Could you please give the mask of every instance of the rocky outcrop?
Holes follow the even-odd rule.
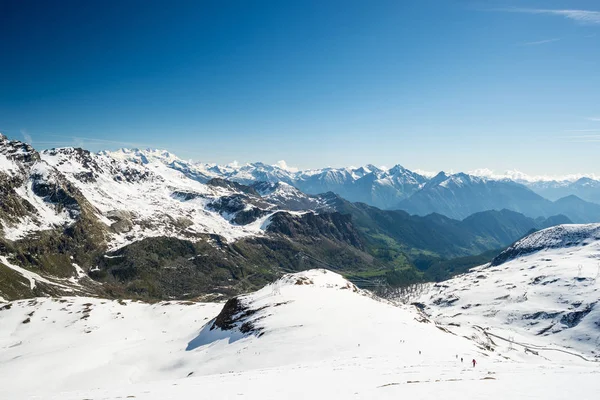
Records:
[[[344,242],[360,249],[364,248],[360,235],[352,223],[352,217],[347,214],[334,213],[316,214],[310,212],[299,216],[283,213],[277,213],[271,217],[271,222],[267,229],[269,232],[282,234],[292,238],[297,238],[301,237],[310,238],[316,238],[323,237]]]

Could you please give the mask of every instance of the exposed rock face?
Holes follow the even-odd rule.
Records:
[[[572,328],[578,325],[595,307],[596,303],[592,303],[587,305],[584,309],[567,313],[562,316],[560,322],[565,325],[569,328]]]
[[[259,194],[253,187],[241,184],[237,182],[231,181],[226,180],[221,178],[213,178],[207,182],[207,185],[224,188],[234,191],[244,193],[253,196],[260,196]]]
[[[237,297],[235,297],[228,300],[219,314],[215,319],[210,329],[213,330],[218,328],[225,331],[229,331],[235,329],[239,330],[243,334],[253,333],[259,336],[263,328],[256,326],[252,316],[263,308],[253,309],[247,305]]]
[[[215,201],[208,204],[208,208],[216,211],[234,223],[240,225],[245,225],[252,222],[265,215],[268,214],[268,210],[262,209],[251,204],[257,202],[245,195],[241,194],[235,194],[230,196],[226,196],[219,198]],[[271,205],[261,202],[263,206],[269,207]]]
[[[293,238],[300,236],[311,237],[317,238],[322,236],[333,239],[345,242],[357,248],[362,249],[363,245],[359,234],[352,224],[352,220],[351,215],[336,213],[321,214],[307,213],[300,216],[296,216],[285,213],[278,213],[271,217],[271,222],[268,228],[268,232],[280,233]]]

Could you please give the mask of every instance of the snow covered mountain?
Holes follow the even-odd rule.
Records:
[[[426,177],[397,165],[389,169],[381,169],[372,165],[356,168],[326,168],[314,170],[293,170],[277,165],[269,165],[259,162],[242,165],[236,165],[232,164],[223,166],[182,160],[166,151],[156,150],[136,150],[122,149],[115,152],[103,152],[113,157],[146,164],[152,162],[159,162],[181,172],[190,178],[204,183],[213,178],[220,178],[248,185],[258,182],[283,183],[294,186],[305,193],[314,195],[329,192],[333,192],[350,201],[359,201],[385,209],[393,208],[401,200],[408,197],[421,187],[427,181]]]
[[[462,219],[477,212],[504,208],[523,213],[531,217],[547,216],[543,203],[548,202],[523,186],[510,181],[498,181],[461,173],[450,175],[440,172],[425,185],[421,190],[399,204],[399,208],[418,215],[425,215],[435,212],[457,219]]]
[[[364,167],[349,169],[327,169],[320,171],[305,172],[297,175],[294,184],[306,193],[320,193],[331,191],[350,201],[357,202],[363,202],[384,209],[392,209],[400,201],[410,196],[422,187],[428,178],[397,165],[387,170],[383,170],[371,165]]]
[[[573,181],[568,180],[558,181],[537,181],[524,183],[527,187],[544,197],[554,201],[567,196],[574,195],[586,201],[598,204],[600,204],[600,180],[587,177],[583,177]]]
[[[198,392],[217,397],[278,398],[302,398],[307,395],[331,398],[396,398],[402,395],[425,398],[439,397],[440,389],[453,398],[474,390],[483,393],[492,391],[502,398],[518,393],[527,393],[530,398],[563,399],[572,384],[577,384],[580,398],[592,398],[598,387],[595,377],[600,371],[596,366],[566,353],[546,352],[541,356],[513,349],[499,341],[495,345],[484,332],[471,328],[466,335],[455,335],[444,326],[433,323],[416,308],[409,306],[396,306],[373,298],[336,274],[321,269],[286,276],[257,292],[221,304],[183,303],[174,302],[149,304],[81,298],[39,299],[10,303],[1,307],[0,354],[0,374],[4,379],[0,395],[13,399],[43,397],[47,399],[120,398],[162,399],[167,398],[189,399],[197,397]],[[473,358],[480,362],[476,368],[465,365]],[[31,374],[19,374],[25,367]]]
[[[456,219],[461,219],[479,211],[508,209],[522,213],[533,218],[564,214],[575,222],[583,223],[600,221],[600,181],[587,177],[554,181],[541,177],[529,177],[517,172],[501,175],[496,175],[487,170],[479,170],[469,174],[462,173],[448,174],[442,172],[430,178],[397,165],[387,170],[370,165],[357,168],[328,168],[313,170],[294,170],[276,165],[268,165],[261,163],[222,166],[184,161],[165,151],[155,150],[122,150],[112,153],[114,157],[134,160],[141,163],[160,162],[183,173],[192,179],[204,182],[216,177],[250,185],[257,182],[284,183],[295,187],[304,193],[313,194],[332,192],[352,202],[362,202],[383,209],[402,209],[417,215],[425,215],[434,212]]]
[[[345,273],[375,273],[381,276],[400,267],[420,276],[414,268],[417,256],[427,255],[429,264],[452,257],[469,256],[508,245],[531,230],[557,223],[585,221],[596,207],[573,196],[558,201],[572,218],[561,216],[537,220],[503,211],[487,211],[463,222],[433,214],[423,218],[411,216],[401,211],[385,211],[359,203],[352,203],[331,192],[315,195],[306,194],[297,187],[304,185],[315,192],[333,186],[339,191],[351,190],[354,196],[370,203],[378,201],[390,204],[414,191],[409,200],[436,190],[458,198],[446,212],[464,211],[469,200],[476,198],[482,208],[499,208],[509,201],[490,203],[489,199],[498,198],[499,186],[538,196],[515,183],[493,181],[462,174],[448,176],[441,174],[430,180],[398,166],[384,170],[371,165],[361,168],[313,171],[295,171],[283,165],[273,166],[263,164],[216,166],[183,161],[169,152],[154,150],[125,150],[95,153],[73,148],[52,149],[38,152],[29,145],[1,136],[0,141],[0,189],[3,194],[0,211],[0,277],[0,296],[11,299],[43,295],[94,293],[107,296],[132,296],[157,299],[205,296],[227,296],[256,288],[286,272],[326,266]],[[472,195],[474,187],[482,193],[482,200]]]
[[[420,300],[426,306],[425,311],[435,320],[460,330],[466,327],[481,329],[496,343],[508,343],[514,350],[527,349],[544,357],[554,353],[576,353],[587,359],[600,360],[600,228],[600,224],[584,225],[561,225],[536,232],[516,242],[490,263],[473,269],[467,273],[434,285]]]
[[[578,223],[600,222],[600,204],[589,203],[573,195],[557,200],[553,202],[544,198],[525,186],[510,180],[497,180],[461,173],[449,175],[441,172],[426,183],[421,190],[399,203],[398,208],[417,215],[425,215],[433,213],[438,213],[456,219],[463,219],[474,213],[489,210],[496,210],[507,209],[518,212],[533,218],[544,217],[561,214]]]
[[[198,179],[190,179],[182,170],[185,163],[167,152],[130,151],[91,153],[85,150],[70,148],[48,150],[38,153],[29,145],[0,136],[0,174],[6,197],[2,203],[4,212],[0,215],[4,237],[11,240],[17,240],[50,228],[63,228],[73,225],[80,216],[82,207],[101,225],[109,249],[116,248],[143,238],[163,235],[193,238],[203,234],[216,234],[230,240],[262,234],[270,216],[279,210],[319,210],[328,206],[318,197],[311,197],[284,183],[275,183],[268,187],[257,184],[260,192],[231,184],[207,174],[205,183],[200,183]]]
[[[437,398],[442,390],[448,397],[457,398],[472,393],[494,393],[495,398],[507,398],[516,393],[527,394],[529,398],[561,399],[577,385],[579,398],[593,398],[598,388],[598,366],[566,353],[548,351],[542,355],[511,349],[508,344],[494,340],[479,329],[463,327],[462,335],[455,334],[445,326],[434,323],[416,307],[393,304],[374,298],[332,272],[319,269],[285,276],[259,291],[221,303],[166,302],[151,304],[129,301],[122,302],[88,298],[31,299],[0,305],[0,377],[0,397],[18,400],[39,398],[68,400],[85,398],[188,399],[197,398],[199,393],[210,397],[264,399],[322,397],[337,399],[350,398]],[[475,369],[470,364],[471,358],[479,362]]]
[[[87,282],[85,289],[87,293],[113,289],[100,288],[88,280],[88,273],[98,279],[124,279],[136,271],[140,255],[131,256],[137,260],[128,267],[124,265],[110,278],[102,271],[114,251],[155,238],[152,253],[159,251],[161,238],[171,238],[209,246],[203,252],[215,256],[232,243],[243,239],[269,236],[267,231],[273,215],[282,212],[322,212],[330,210],[328,196],[309,196],[288,185],[276,184],[270,189],[263,188],[262,195],[253,188],[215,178],[203,183],[190,178],[173,165],[182,165],[176,157],[164,152],[93,153],[80,149],[68,148],[47,150],[39,153],[29,145],[0,136],[0,190],[2,194],[0,205],[0,254],[3,258],[0,264],[0,275],[11,278],[1,280],[0,296],[15,298],[54,293],[79,293],[80,278]],[[198,278],[206,284],[211,283],[204,270]],[[204,262],[196,261],[197,267],[214,261],[207,258]],[[124,275],[122,268],[134,268]],[[143,287],[156,283],[147,281]],[[228,280],[221,275],[219,282]],[[219,270],[210,273],[219,275]],[[164,257],[164,253],[153,257]]]

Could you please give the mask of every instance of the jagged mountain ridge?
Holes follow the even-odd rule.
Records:
[[[554,201],[547,200],[525,186],[507,179],[499,180],[493,180],[461,173],[450,175],[441,172],[425,184],[421,190],[399,203],[398,207],[416,215],[427,215],[433,213],[439,213],[457,219],[463,219],[479,211],[507,209],[522,213],[532,218],[543,217],[548,217],[559,214],[565,215],[575,223],[600,222],[600,205],[587,202],[573,195]]]
[[[103,290],[87,277],[100,278],[111,252],[153,238],[173,238],[191,243],[203,243],[213,259],[219,259],[219,253],[231,243],[246,238],[273,235],[267,231],[271,216],[283,211],[319,212],[329,210],[327,196],[308,196],[293,188],[277,184],[260,194],[253,188],[216,179],[203,184],[159,162],[138,163],[109,156],[105,153],[94,154],[85,150],[69,148],[47,150],[39,153],[29,145],[0,137],[0,189],[3,193],[0,216],[2,232],[0,239],[0,254],[4,257],[0,269],[10,280],[4,280],[0,296],[15,298],[51,293],[78,292],[83,281],[83,291]],[[193,292],[198,294],[215,290],[214,277],[220,275],[219,282],[227,283],[227,274],[244,273],[244,268],[260,268],[251,263],[236,267],[235,263],[215,263],[210,271],[203,270],[209,261],[205,260],[194,267],[200,270],[199,283]],[[152,287],[154,275],[140,276],[138,272],[140,259],[119,269],[139,277]],[[155,292],[158,296],[182,295],[184,287],[176,290]],[[159,246],[150,250],[151,255],[161,260],[164,248]],[[262,274],[261,282],[275,272],[268,262],[267,273]],[[226,268],[220,270],[215,266],[224,264]],[[155,265],[170,267],[154,260]],[[148,294],[147,286],[141,292]]]
[[[76,279],[77,291],[109,291],[103,294],[163,298],[200,296],[209,293],[224,295],[255,288],[285,271],[294,271],[323,266],[345,272],[369,273],[411,268],[414,256],[424,253],[443,258],[470,255],[507,245],[531,230],[545,226],[545,222],[503,213],[493,218],[502,228],[496,236],[493,228],[479,232],[472,226],[436,214],[426,217],[412,217],[402,211],[385,211],[359,203],[354,204],[330,192],[319,195],[307,195],[286,182],[251,181],[250,186],[214,176],[204,183],[182,171],[182,163],[174,156],[165,152],[96,153],[70,148],[46,150],[39,153],[30,146],[3,138],[1,176],[5,183],[2,188],[7,195],[0,220],[3,230],[1,254],[5,257],[3,271],[11,276],[10,287],[2,293],[11,298],[45,294],[54,282],[60,291],[71,284],[62,280]],[[364,176],[380,172],[371,166],[358,172]],[[398,176],[407,171],[399,167],[391,171]]]
[[[182,160],[168,152],[157,150],[136,150],[122,149],[115,152],[103,152],[116,158],[131,160],[141,163],[160,162],[183,173],[190,178],[204,183],[213,178],[221,178],[249,185],[257,182],[284,183],[294,186],[305,193],[314,195],[331,191],[350,201],[359,201],[386,209],[394,208],[400,200],[408,197],[425,184],[428,178],[398,165],[388,169],[382,169],[371,165],[355,168],[328,168],[297,171],[258,162],[242,165],[227,165],[223,166]]]
[[[528,187],[537,193],[548,199],[553,201],[572,195],[574,195],[586,201],[594,203],[600,204],[600,180],[595,179],[588,177],[582,177],[576,180],[558,180],[546,181],[522,182]]]
[[[573,182],[525,181],[521,179],[493,178],[462,173],[447,174],[442,172],[431,178],[418,174],[398,165],[388,169],[382,169],[372,165],[356,168],[329,168],[297,171],[262,163],[222,166],[184,161],[165,151],[151,150],[121,150],[111,153],[114,157],[130,159],[140,162],[159,161],[185,174],[189,177],[204,182],[214,176],[246,184],[264,181],[272,183],[282,182],[294,186],[306,194],[317,194],[331,191],[350,201],[361,202],[383,209],[402,209],[417,215],[439,213],[455,219],[462,219],[479,211],[508,209],[522,213],[533,218],[564,214],[574,222],[583,223],[600,221],[600,204],[589,203],[600,198],[594,193],[600,186],[600,182],[590,178],[582,178]],[[542,196],[547,187],[560,187],[562,191],[554,191],[550,202]],[[576,200],[566,204],[574,196],[579,196]]]

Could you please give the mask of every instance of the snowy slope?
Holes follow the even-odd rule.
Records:
[[[216,165],[182,160],[165,150],[156,150],[122,149],[115,152],[104,152],[102,153],[116,159],[133,161],[140,164],[161,163],[184,174],[189,178],[206,184],[211,178],[221,178],[249,185],[257,182],[280,183],[294,186],[303,192],[314,195],[331,191],[351,201],[361,201],[382,208],[393,208],[398,202],[414,193],[427,181],[426,177],[397,165],[389,169],[382,169],[371,165],[355,168],[325,168],[309,170],[299,170],[287,167],[283,161],[274,166],[259,162],[243,164]]]
[[[211,329],[223,304],[159,303],[152,305],[127,301],[123,303],[89,298],[37,299],[9,303],[0,309],[0,378],[0,398],[13,398],[17,394],[52,392],[100,387],[106,388],[160,380],[237,373],[266,370],[345,367],[366,361],[381,373],[398,372],[407,367],[440,363],[448,370],[448,378],[460,373],[456,353],[468,359],[476,357],[490,366],[501,359],[483,349],[477,341],[448,334],[425,320],[413,306],[399,308],[374,299],[334,273],[323,270],[313,270],[286,276],[276,283],[239,299],[252,313],[244,320],[253,324],[254,330],[245,334],[240,332],[240,325],[227,330]],[[484,376],[488,369],[477,372],[476,377]],[[382,378],[382,384],[395,378]]]
[[[211,185],[209,180],[226,171],[232,173],[233,169],[206,167],[184,161],[165,151],[121,150],[117,152],[102,152],[95,154],[82,149],[66,148],[47,150],[39,153],[29,145],[0,136],[0,186],[10,196],[4,199],[5,205],[0,215],[3,237],[12,241],[26,238],[39,231],[67,228],[77,221],[82,207],[86,207],[104,228],[110,250],[147,237],[168,236],[191,239],[207,234],[218,234],[230,242],[244,237],[262,235],[271,215],[278,210],[311,211],[326,205],[317,198],[313,198],[284,183],[277,184],[277,190],[273,190],[261,197],[258,193],[247,193],[231,187]],[[251,215],[235,219],[241,211]]]
[[[530,348],[546,356],[557,350],[547,351],[543,349],[560,349],[580,354],[589,359],[600,359],[600,224],[585,225],[564,225],[546,229],[527,236],[510,247],[490,264],[475,268],[468,273],[432,286],[430,291],[419,300],[427,305],[426,311],[438,322],[458,326],[479,326],[495,336],[498,343],[512,338],[516,343],[535,343]]]
[[[548,360],[529,354],[499,348],[494,353],[483,349],[488,340],[474,329],[465,337],[453,334],[429,321],[413,306],[397,307],[373,298],[336,274],[323,270],[312,270],[287,276],[257,292],[239,298],[240,311],[230,314],[228,329],[212,328],[218,321],[221,326],[227,314],[222,304],[165,303],[149,304],[81,298],[41,299],[14,302],[0,307],[0,397],[15,399],[81,399],[85,398],[194,399],[200,394],[212,398],[280,399],[323,398],[438,398],[442,392],[449,398],[506,398],[510,394],[523,398],[557,399],[569,392],[566,388],[551,391],[543,387],[552,383],[577,384],[580,399],[592,399],[599,386],[599,366],[573,357]],[[479,362],[476,368],[466,364],[473,358]]]
[[[126,159],[120,160],[112,155],[91,153],[69,148],[43,151],[42,158],[68,178],[99,211],[99,216],[107,225],[115,228],[111,233],[111,247],[116,248],[145,237],[160,236],[173,236],[185,238],[192,238],[201,233],[217,234],[229,240],[233,240],[248,236],[261,234],[262,228],[272,213],[267,214],[250,224],[242,226],[231,223],[228,218],[209,208],[209,204],[223,196],[233,195],[232,191],[219,187],[209,186],[188,178],[181,172],[174,169],[162,162],[149,157],[139,164]]]
[[[144,379],[149,380],[180,376],[182,372],[169,371],[181,360],[186,341],[193,335],[194,327],[204,323],[218,312],[220,304],[159,303],[152,305],[128,301],[122,302],[81,297],[43,298],[19,301],[0,306],[0,398],[15,398],[16,394],[32,392],[51,392],[103,386],[119,386]]]
[[[37,152],[29,145],[16,141],[10,141],[0,133],[0,184],[2,192],[2,207],[0,211],[0,230],[8,240],[17,240],[33,232],[50,229],[57,227],[65,227],[73,223],[79,213],[78,206],[60,201],[68,197],[66,183],[58,173],[40,158]]]

